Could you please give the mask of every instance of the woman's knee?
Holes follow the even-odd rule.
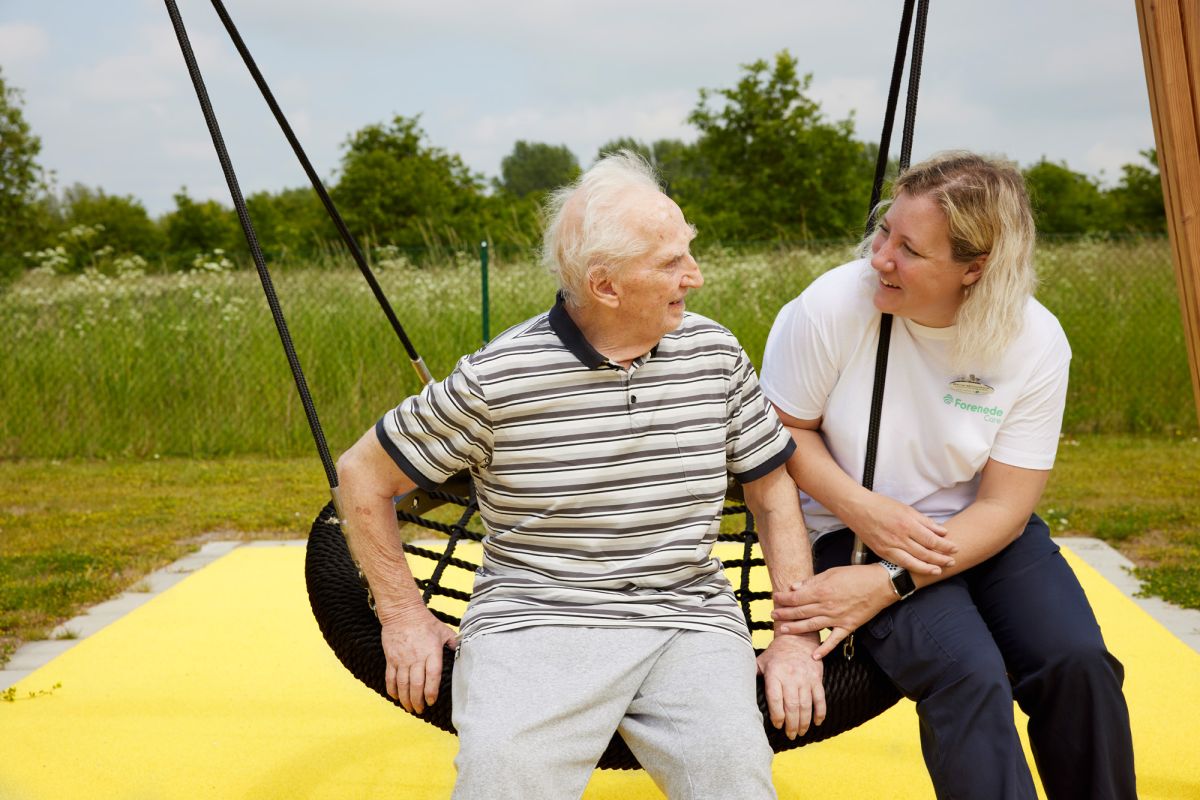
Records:
[[[1010,677],[999,658],[968,658],[956,660],[946,665],[944,671],[934,683],[931,693],[953,698],[952,702],[963,707],[973,707],[994,706],[1011,713],[1013,693]]]
[[[1080,695],[1095,696],[1102,693],[1121,692],[1124,676],[1124,667],[1108,650],[1098,637],[1094,640],[1066,642],[1059,647],[1044,653],[1040,663],[1026,675],[1020,676],[1015,685],[1015,695],[1022,704],[1039,701],[1055,695]]]

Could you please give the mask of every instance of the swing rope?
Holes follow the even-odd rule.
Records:
[[[915,0],[906,0],[891,81],[887,108],[877,161],[866,230],[868,236],[873,231],[887,165],[892,129],[908,41],[909,28]],[[868,423],[868,433],[862,480],[864,488],[873,490],[877,454],[876,449],[881,421],[886,372],[894,315],[883,312],[881,318],[871,402]],[[900,173],[908,169],[916,118],[916,112],[929,0],[920,0],[916,14],[916,29],[914,34],[899,166]],[[869,551],[862,539],[855,534],[851,560],[854,565],[867,563]],[[853,653],[853,634],[845,645]]]
[[[241,226],[257,271],[299,395],[331,490],[338,486],[337,475],[317,413],[268,269],[244,199],[181,16],[174,0],[164,0],[211,137]]]
[[[306,580],[313,612],[330,647],[350,672],[390,702],[384,683],[386,661],[382,650],[379,625],[339,524],[336,471],[250,217],[175,0],[164,0],[279,334],[333,497],[312,523],[306,557]],[[415,524],[450,537],[441,552],[405,542],[405,553],[436,561],[431,577],[416,581],[433,615],[450,624],[459,624],[459,617],[434,605],[436,597],[464,603],[470,600],[469,593],[441,585],[449,568],[473,573],[477,565],[453,554],[461,540],[480,541],[484,534],[469,527],[479,512],[473,485],[467,476],[458,474],[434,491],[417,490],[399,499],[396,510],[398,522]],[[765,721],[768,739],[776,752],[829,738],[877,716],[900,699],[898,691],[869,658],[847,659],[840,649],[825,658],[825,687],[830,709],[825,722],[792,741]],[[210,0],[349,251],[425,384],[433,381],[387,301],[365,259],[304,152],[221,0]],[[744,505],[730,504],[722,511],[722,515],[744,515],[745,525],[741,533],[719,534],[719,540],[740,542],[743,557],[724,561],[726,568],[741,570],[735,593],[751,631],[771,629],[771,621],[752,619],[751,602],[770,598],[770,592],[750,589],[750,570],[765,563],[752,552],[757,540],[753,518]],[[883,180],[915,0],[906,0],[870,208],[877,206]],[[928,0],[920,0],[905,122],[902,165],[906,167],[915,117],[916,95]],[[446,655],[438,701],[418,716],[452,733],[451,715],[452,653]],[[634,769],[640,765],[616,733],[598,764],[601,768]],[[458,521],[448,524],[429,519],[423,513],[444,503],[462,507]],[[758,682],[758,701],[766,719],[766,697],[761,677]],[[740,487],[732,483],[726,499],[740,502]]]
[[[434,382],[432,376],[411,342],[394,312],[355,238],[350,232],[298,140],[221,0],[212,0],[212,4],[254,81],[286,138],[337,231],[407,353],[422,383],[427,384]]]

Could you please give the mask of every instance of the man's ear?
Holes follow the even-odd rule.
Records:
[[[983,270],[990,254],[984,254],[973,261],[969,264],[966,271],[963,276],[962,282],[964,287],[969,287],[977,282],[982,276]]]
[[[612,278],[611,270],[605,265],[593,265],[588,269],[587,291],[591,300],[596,303],[609,308],[616,309],[620,302],[619,294]]]

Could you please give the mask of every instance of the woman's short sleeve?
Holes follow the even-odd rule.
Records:
[[[763,394],[781,410],[797,419],[814,420],[824,416],[827,401],[838,380],[839,369],[832,343],[831,331],[823,329],[822,321],[809,312],[806,295],[802,294],[784,306],[778,314],[769,334],[764,354],[760,382]]]

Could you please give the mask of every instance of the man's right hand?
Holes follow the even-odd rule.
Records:
[[[381,640],[387,663],[385,683],[387,692],[392,698],[398,700],[407,712],[420,714],[427,705],[432,705],[438,697],[442,672],[444,647],[456,648],[458,636],[453,629],[439,620],[423,606],[413,612],[394,616],[382,622]]]
[[[947,528],[905,504],[874,492],[864,493],[865,501],[857,503],[850,518],[844,520],[872,551],[880,557],[916,573],[935,575],[954,564],[954,554],[959,550],[955,543],[946,538]]]

